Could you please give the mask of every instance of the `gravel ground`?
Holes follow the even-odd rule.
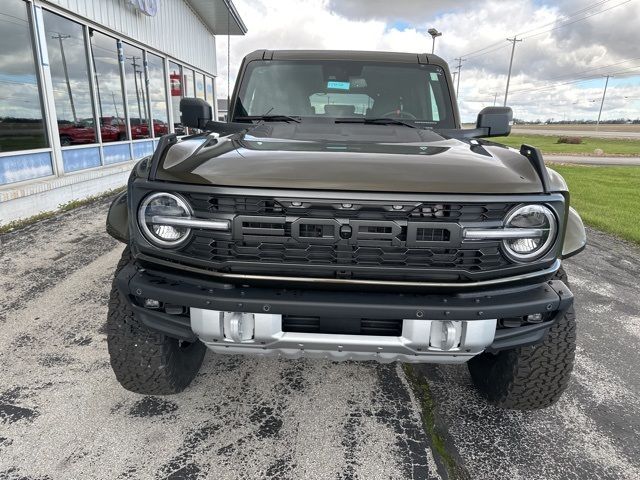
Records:
[[[122,478],[299,479],[434,479],[441,478],[421,423],[419,406],[399,365],[265,360],[209,354],[195,383],[182,394],[168,397],[139,396],[119,387],[110,369],[104,328],[111,278],[123,247],[103,232],[107,203],[102,201],[0,238],[0,479],[118,479]]]
[[[474,391],[466,368],[454,366],[437,367],[421,366],[433,396],[437,417],[446,430],[449,442],[464,461],[465,466],[475,479],[576,479],[640,479],[640,355],[637,350],[640,339],[640,292],[638,287],[640,270],[640,249],[591,229],[588,233],[589,245],[584,252],[565,263],[571,288],[575,296],[578,325],[578,348],[573,380],[564,396],[551,408],[536,412],[503,411],[486,404]]]
[[[430,479],[448,476],[423,427],[420,407],[399,365],[313,361],[282,361],[208,355],[196,382],[181,395],[166,397],[139,396],[126,391],[117,384],[109,367],[104,326],[110,279],[123,247],[104,233],[105,200],[0,237],[0,479],[109,479],[113,478],[310,479]],[[461,463],[461,476],[480,479],[640,478],[640,410],[637,342],[640,335],[640,301],[637,284],[640,267],[640,250],[600,233],[590,232],[591,247],[566,265],[577,297],[580,323],[577,367],[568,394],[552,409],[531,413],[506,412],[490,407],[474,393],[465,367],[422,367],[435,407],[435,421],[451,457]]]

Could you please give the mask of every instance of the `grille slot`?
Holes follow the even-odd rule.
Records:
[[[311,316],[305,316],[283,315],[282,320],[282,331],[287,332],[331,334],[364,335],[377,336],[401,336],[402,332],[402,325],[403,321],[400,319],[378,319],[356,318],[342,318]]]

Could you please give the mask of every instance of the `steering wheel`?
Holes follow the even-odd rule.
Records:
[[[389,118],[405,118],[413,120],[417,120],[417,117],[411,113],[407,111],[401,111],[395,110],[386,113],[382,115],[382,117]]]

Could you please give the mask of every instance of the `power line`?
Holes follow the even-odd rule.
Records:
[[[567,15],[561,20],[564,22],[591,9],[613,1],[614,0],[602,0]],[[495,47],[501,45],[503,42],[495,42],[485,47],[462,55],[463,58],[469,58],[476,54]],[[516,33],[515,37],[527,35],[526,34],[557,23],[557,20],[523,32]],[[572,23],[575,23],[608,10],[608,9],[593,13],[592,15],[577,20]],[[571,23],[566,23],[553,28],[556,29],[561,28]],[[627,3],[632,0],[626,0],[621,4]],[[505,47],[501,46],[496,49],[497,50]],[[620,5],[619,4],[610,8],[610,9]]]
[[[513,94],[528,93],[542,91],[555,88],[562,86],[575,84],[608,76],[613,76],[620,77],[640,74],[640,66],[635,66],[629,68],[607,74],[607,75],[602,74],[585,76],[574,80],[561,83],[555,83],[543,86],[523,89],[510,92]]]
[[[546,33],[554,31],[579,22],[600,14],[608,11],[628,3],[632,0],[625,0],[625,1],[610,7],[591,14],[579,19],[575,20],[571,22],[565,23],[550,29],[531,35],[524,37],[524,39],[532,38]]]

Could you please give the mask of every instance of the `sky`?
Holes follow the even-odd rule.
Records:
[[[436,40],[436,54],[448,61],[452,71],[456,70],[457,58],[463,58],[460,82],[459,105],[464,123],[474,121],[477,114],[484,106],[503,105],[512,44],[506,40],[515,36],[524,40],[516,44],[508,105],[512,107],[516,118],[528,120],[597,119],[607,75],[611,73],[602,114],[603,119],[640,118],[640,0],[473,0],[233,0],[248,29],[246,36],[231,36],[230,77],[232,89],[242,57],[256,49],[349,49],[409,52],[431,52],[432,40],[426,31],[433,27],[444,34]],[[218,36],[218,96],[224,99],[227,94],[227,36]]]

